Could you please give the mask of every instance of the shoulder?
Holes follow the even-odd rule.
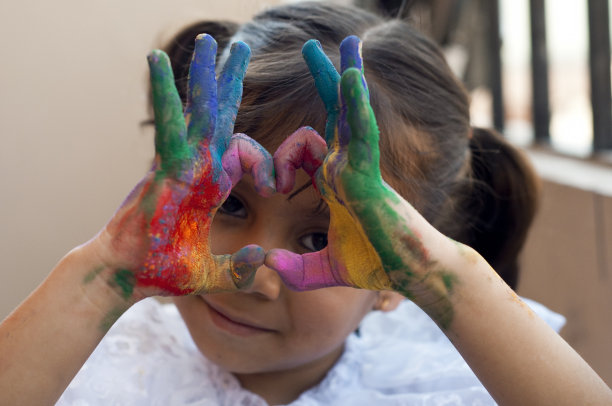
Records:
[[[348,340],[345,352],[340,360],[318,387],[306,392],[292,406],[316,404],[351,405],[435,405],[442,404],[465,405],[479,404],[484,405],[496,404],[452,344],[430,318],[414,304],[405,300],[396,311],[387,313],[373,312],[365,318],[357,334],[353,334]],[[532,301],[526,301],[535,312],[557,330],[563,325],[563,317]]]

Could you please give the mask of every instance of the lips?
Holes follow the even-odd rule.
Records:
[[[210,317],[214,324],[220,329],[230,333],[231,334],[241,336],[249,336],[266,333],[271,333],[276,331],[263,326],[259,323],[247,320],[241,317],[232,315],[226,310],[215,304],[211,303],[202,297],[203,300],[207,305]]]

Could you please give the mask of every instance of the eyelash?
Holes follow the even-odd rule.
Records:
[[[246,218],[246,208],[244,204],[241,200],[234,195],[230,194],[222,205],[219,207],[218,212],[226,215],[235,217],[240,218]],[[228,205],[229,206],[236,203],[240,204],[240,210],[245,213],[239,215],[235,213],[236,210],[229,209]]]
[[[314,233],[310,233],[303,236],[299,239],[301,245],[309,252],[314,252],[319,251],[323,249],[327,246],[327,233],[325,232],[312,232]],[[323,242],[321,241],[314,241],[314,237],[315,235],[320,236],[324,236],[324,244],[321,244],[322,246],[318,248],[315,246],[317,242]],[[307,237],[311,237],[313,241],[311,246],[307,246],[307,244],[303,242]]]
[[[302,235],[298,240],[299,245],[307,252],[315,252],[327,247],[327,232],[315,231],[310,233]],[[247,217],[246,206],[239,198],[232,194],[230,194],[218,210],[218,213],[236,218],[243,219]],[[321,204],[317,209],[317,211],[324,209],[325,205]],[[309,237],[310,241],[306,242],[306,241]]]

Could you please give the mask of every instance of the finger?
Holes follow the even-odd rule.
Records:
[[[354,68],[359,69],[363,73],[363,67],[361,55],[361,42],[359,38],[355,36],[348,36],[340,43],[341,67],[341,73],[343,73],[349,68]],[[339,115],[338,130],[338,144],[340,148],[346,147],[350,141],[350,129],[346,118],[347,110],[346,102],[341,94],[340,96],[340,102],[341,106]],[[365,85],[365,80],[362,81]]]
[[[356,36],[352,35],[347,37],[342,41],[340,45],[341,65],[341,72],[343,73],[347,68],[353,67],[363,71],[361,53],[361,40]]]
[[[302,254],[298,254],[282,249],[272,249],[266,254],[265,261],[265,265],[277,272],[286,286],[293,290],[302,291],[334,286],[347,286],[340,278],[335,278],[331,268],[327,249],[312,253]]]
[[[209,271],[210,273],[208,280],[201,290],[194,293],[209,293],[233,291],[247,287],[251,284],[258,268],[263,265],[265,258],[265,251],[260,247],[256,245],[249,245],[242,248],[234,254],[216,255],[213,256],[215,263],[214,270]]]
[[[331,61],[323,51],[319,41],[313,40],[308,40],[302,48],[302,53],[308,67],[314,79],[316,88],[328,114],[325,133],[325,139],[329,147],[334,141],[335,127],[340,108],[338,93],[338,87],[340,76]]]
[[[276,192],[275,182],[274,165],[272,157],[269,152],[253,139],[243,134],[235,134],[232,137],[228,148],[222,158],[222,162],[223,168],[230,178],[233,187],[238,183],[244,174],[250,174],[254,181],[254,185],[256,192],[265,197],[269,197]]]
[[[219,110],[214,138],[212,145],[221,156],[229,145],[231,137],[233,133],[234,125],[241,100],[243,87],[243,82],[249,61],[251,52],[247,44],[239,41],[231,44],[230,54],[224,66],[219,78],[218,90],[219,96]]]
[[[173,74],[168,57],[163,51],[155,50],[148,55],[156,133],[155,138],[155,147],[161,161],[160,168],[171,176],[176,177],[189,153],[188,146],[185,139],[186,132],[181,100],[175,85]]]
[[[358,171],[363,173],[376,174],[380,173],[379,166],[379,149],[378,145],[379,137],[379,133],[374,114],[369,102],[366,91],[363,86],[361,72],[354,68],[350,68],[342,74],[341,83],[341,91],[347,107],[346,117],[350,130],[351,138],[348,147],[348,162],[349,166]]]
[[[236,287],[240,289],[250,286],[252,283],[256,272],[259,267],[262,266],[265,260],[265,251],[260,247],[256,245],[249,245],[244,247],[232,255],[231,260],[231,273],[232,279]]]
[[[359,69],[363,73],[364,71],[362,55],[362,41],[356,36],[352,35],[345,38],[340,44],[341,66],[341,73],[345,73],[346,69],[353,67]],[[368,91],[367,85],[363,76],[362,79],[366,91]]]
[[[215,129],[216,118],[217,114],[217,90],[215,72],[215,62],[217,46],[216,42],[209,34],[201,34],[196,37],[194,53],[193,53],[189,71],[189,85],[185,115],[189,121],[188,132],[188,137],[190,142],[200,142],[203,138],[211,137]]]
[[[314,129],[308,127],[304,127],[299,129],[288,137],[279,147],[274,155],[274,166],[276,170],[276,189],[281,193],[288,193],[292,191],[295,184],[295,173],[297,169],[302,168],[309,176],[313,177],[323,162],[327,154],[327,147],[325,142]]]

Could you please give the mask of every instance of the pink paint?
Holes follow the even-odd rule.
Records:
[[[288,137],[279,147],[274,155],[274,165],[276,169],[276,189],[281,193],[289,193],[293,189],[295,182],[295,173],[297,169],[302,168],[309,176],[314,177],[318,169],[322,164],[327,154],[327,147],[325,142],[313,128],[309,127],[302,127]]]
[[[265,265],[277,271],[286,286],[294,290],[300,291],[309,290],[333,286],[348,286],[336,272],[341,265],[334,261],[329,257],[327,248],[320,251],[304,254],[298,254],[282,249],[272,249],[266,254]]]
[[[232,183],[232,187],[236,185],[245,174],[250,174],[254,181],[254,186],[257,192],[264,197],[268,197],[276,192],[274,173],[274,165],[271,155],[259,144],[249,137],[243,134],[234,134],[231,139],[228,148],[224,154],[222,160],[223,168],[230,178]]]

